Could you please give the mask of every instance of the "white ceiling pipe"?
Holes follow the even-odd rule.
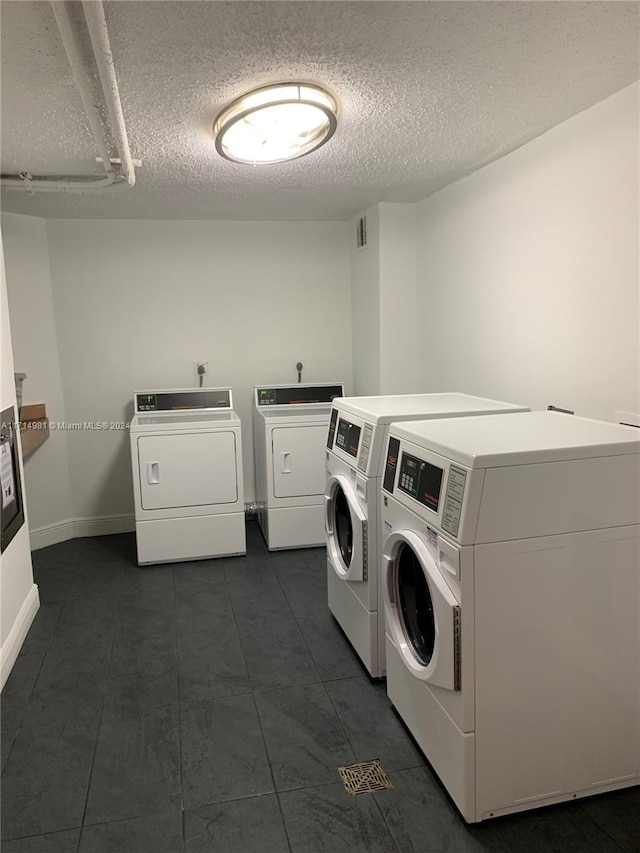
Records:
[[[110,155],[103,137],[103,132],[99,116],[95,104],[88,74],[79,51],[76,38],[72,28],[66,3],[55,0],[51,0],[51,6],[67,56],[71,69],[73,78],[81,98],[82,103],[104,167],[107,174],[113,172],[110,165]]]
[[[29,176],[21,177],[1,178],[0,183],[2,189],[26,191],[30,193],[41,192],[65,192],[69,193],[99,190],[111,186],[114,190],[120,187],[128,189],[128,185],[124,180],[117,181],[118,176],[112,170],[107,176],[98,178],[33,178]]]
[[[65,4],[55,0],[51,0],[51,4],[72,71],[74,81],[79,90],[82,102],[93,134],[98,147],[106,174],[103,178],[85,177],[72,178],[52,177],[33,178],[28,172],[0,180],[3,189],[26,191],[32,194],[36,192],[65,192],[69,193],[98,191],[110,186],[113,190],[120,189],[127,189],[135,184],[135,176],[132,164],[128,176],[125,172],[126,160],[122,166],[127,180],[119,180],[119,175],[111,167],[111,159],[102,135],[101,123],[93,102],[93,96],[87,74],[83,66],[81,57]],[[114,135],[117,147],[122,137],[130,163],[131,160],[114,71],[115,95],[123,127]],[[110,100],[113,96],[113,90],[111,85],[108,94],[101,75],[103,92],[111,118]],[[112,67],[113,63],[105,21],[100,42],[101,46],[105,39]],[[89,5],[102,7],[101,0],[95,0]],[[92,38],[92,47],[96,50]]]
[[[82,4],[104,94],[115,142],[122,164],[122,171],[129,187],[135,185],[135,171],[131,156],[120,98],[102,0],[83,0]]]

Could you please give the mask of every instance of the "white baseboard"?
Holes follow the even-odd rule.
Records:
[[[68,519],[58,523],[41,527],[30,531],[30,542],[31,550],[36,550],[74,538],[107,535],[135,531],[135,516],[127,514],[123,515]]]
[[[107,516],[88,518],[79,518],[74,520],[74,538],[94,536],[108,535],[135,531],[135,515],[121,515]]]
[[[38,589],[37,585],[33,584],[0,651],[0,689],[3,687],[11,671],[19,653],[27,633],[40,606]]]
[[[58,523],[44,526],[35,530],[31,529],[29,533],[30,537],[30,547],[32,551],[74,538],[74,521],[71,519]]]

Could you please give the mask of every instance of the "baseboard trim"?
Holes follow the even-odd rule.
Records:
[[[74,538],[94,536],[108,535],[135,531],[135,515],[119,515],[74,519]]]
[[[0,651],[0,689],[3,687],[15,663],[27,633],[40,606],[38,587],[34,582],[31,588]]]
[[[58,523],[44,526],[30,531],[30,546],[32,551],[75,538],[106,535],[135,531],[135,515],[123,514],[121,515],[68,519]]]
[[[71,519],[65,521],[30,530],[30,546],[32,551],[74,538],[74,521]]]

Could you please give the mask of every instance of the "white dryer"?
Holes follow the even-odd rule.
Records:
[[[501,417],[412,422],[394,425],[390,430],[381,500],[383,536],[382,574],[385,603],[388,695],[466,820],[472,822],[640,783],[640,435],[632,428],[550,412],[530,412]]]
[[[344,395],[343,383],[314,383],[306,384],[256,386],[254,390],[254,450],[257,506],[259,523],[269,550],[322,546],[324,543],[323,501],[325,477],[324,450],[332,401]]]
[[[142,565],[167,562],[201,559],[246,553],[246,540],[240,419],[233,410],[231,388],[136,391],[134,397],[134,415],[130,429],[138,563]]]
[[[382,677],[385,673],[384,611],[378,581],[379,541],[378,509],[380,482],[383,474],[389,426],[393,422],[423,418],[427,419],[528,411],[527,407],[456,393],[361,397],[348,397],[336,401],[332,410],[327,445],[326,466],[325,513],[329,607],[372,677]]]

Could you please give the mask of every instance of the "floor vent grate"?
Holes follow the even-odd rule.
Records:
[[[343,782],[345,789],[349,794],[356,795],[364,793],[369,793],[392,787],[391,781],[378,760],[372,760],[339,767],[338,771]]]

